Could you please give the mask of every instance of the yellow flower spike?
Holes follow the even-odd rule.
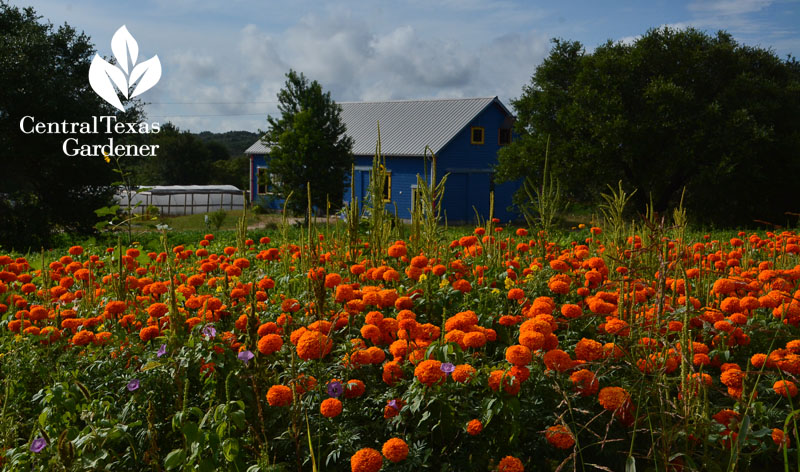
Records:
[[[446,280],[442,280],[439,285],[439,287],[440,289],[445,287],[449,285],[449,282]]]
[[[496,295],[500,293],[500,290],[496,288],[495,288],[493,289],[492,289],[491,293]]]
[[[506,278],[504,283],[505,287],[507,290],[514,286],[515,284],[514,280],[513,280],[510,278]]]
[[[103,153],[105,161],[110,164],[111,162],[111,160],[107,152],[104,151]]]
[[[421,274],[419,278],[419,282],[423,282],[427,280],[427,275],[425,274]]]

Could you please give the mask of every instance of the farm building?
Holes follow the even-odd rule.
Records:
[[[133,212],[143,214],[150,208],[156,209],[161,216],[178,216],[212,212],[219,210],[243,210],[245,200],[245,192],[232,185],[176,185],[167,186],[142,187],[130,194],[130,207],[137,207]],[[115,197],[115,201],[123,208],[128,208],[128,193],[120,188]]]
[[[519,183],[494,184],[492,167],[496,164],[498,150],[511,141],[513,116],[497,97],[483,98],[445,99],[369,102],[341,102],[342,116],[348,135],[354,139],[353,153],[355,160],[355,197],[362,201],[368,194],[369,177],[378,137],[377,123],[380,123],[382,153],[386,159],[387,181],[384,201],[392,214],[396,208],[400,218],[411,219],[412,202],[417,184],[417,175],[431,175],[431,161],[424,158],[426,145],[437,155],[437,178],[449,173],[442,203],[442,215],[450,222],[466,222],[475,220],[476,212],[484,219],[489,217],[490,191],[495,191],[494,216],[504,221],[518,219],[518,214],[511,209],[512,195],[519,187]],[[273,198],[266,183],[269,173],[269,147],[259,140],[244,152],[250,157],[250,200],[270,204],[277,209],[280,202]],[[350,186],[346,185],[344,199],[346,203],[350,201]]]

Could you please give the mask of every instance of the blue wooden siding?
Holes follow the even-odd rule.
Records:
[[[442,149],[438,156],[437,174],[442,175],[450,173],[445,190],[443,209],[447,214],[448,221],[475,222],[474,206],[485,220],[489,215],[489,190],[493,187],[495,194],[494,216],[503,221],[518,219],[520,214],[510,210],[513,194],[519,187],[519,181],[492,186],[491,181],[493,169],[497,162],[497,153],[501,147],[498,143],[499,130],[506,120],[507,115],[499,106],[492,104],[479,114]],[[471,144],[471,127],[482,127],[484,131],[484,144]]]

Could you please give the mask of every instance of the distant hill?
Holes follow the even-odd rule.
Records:
[[[217,142],[223,145],[228,151],[231,157],[239,156],[259,138],[258,134],[254,132],[242,131],[230,131],[223,133],[213,133],[209,131],[204,131],[200,133],[196,133],[196,136],[205,143],[213,142]]]

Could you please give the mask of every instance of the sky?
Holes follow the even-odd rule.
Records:
[[[739,43],[771,49],[782,58],[800,55],[800,0],[621,0],[541,1],[527,0],[304,0],[282,1],[210,0],[88,0],[79,2],[68,0],[8,1],[18,7],[32,6],[37,13],[57,26],[66,23],[89,36],[102,57],[112,58],[111,37],[124,24],[138,44],[140,61],[159,55],[163,76],[155,86],[141,95],[149,121],[172,122],[184,131],[266,130],[266,115],[278,116],[277,96],[291,68],[320,83],[335,101],[480,97],[497,96],[510,107],[550,49],[552,37],[580,41],[588,51],[607,41],[633,41],[649,29],[666,25],[678,28],[693,27],[711,33],[725,29]]]

